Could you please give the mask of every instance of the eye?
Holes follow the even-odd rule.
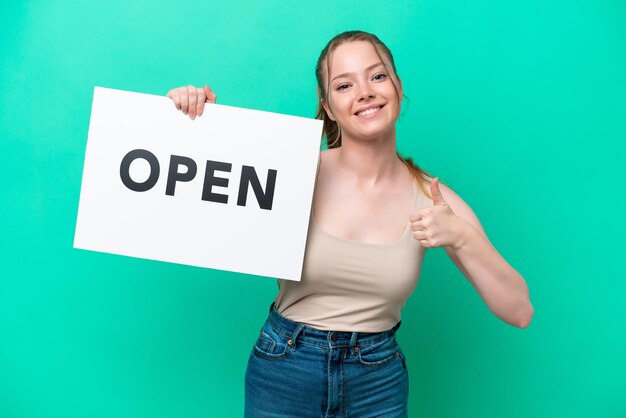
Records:
[[[341,83],[343,84],[339,84],[336,88],[336,90],[340,90],[339,91],[347,89],[349,86],[349,84],[347,83]]]
[[[387,75],[384,73],[376,73],[378,74],[374,75],[373,80],[379,81],[383,80],[387,78]]]

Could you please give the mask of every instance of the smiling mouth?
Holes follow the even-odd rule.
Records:
[[[370,116],[378,112],[385,105],[380,105],[380,106],[372,108],[362,111],[356,113],[357,116],[361,117],[365,117]]]

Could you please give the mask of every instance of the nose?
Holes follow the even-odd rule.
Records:
[[[370,84],[364,83],[366,84],[361,84],[360,87],[359,93],[357,99],[358,102],[367,101],[371,99],[375,96],[373,91],[369,85]]]

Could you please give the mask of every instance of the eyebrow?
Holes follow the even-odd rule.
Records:
[[[370,70],[379,66],[383,66],[385,65],[381,62],[379,62],[372,65],[371,65],[365,69],[366,72]],[[334,77],[331,81],[331,82],[334,81],[339,78],[354,74],[355,73],[348,72],[347,73],[343,73]]]

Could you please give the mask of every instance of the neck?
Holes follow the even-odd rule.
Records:
[[[341,165],[344,169],[354,176],[355,180],[375,184],[395,176],[402,171],[403,165],[401,161],[397,158],[396,147],[395,126],[392,131],[384,138],[380,138],[368,140],[355,140],[348,138],[342,138],[342,145],[339,149],[338,158]]]

